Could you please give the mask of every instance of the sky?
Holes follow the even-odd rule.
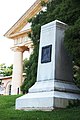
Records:
[[[13,46],[13,40],[11,39],[7,39],[7,38],[3,36],[18,20],[27,10],[36,0],[0,0],[0,64],[4,63],[8,66],[12,64],[13,64],[14,57],[14,53],[15,52],[11,51],[10,47]]]

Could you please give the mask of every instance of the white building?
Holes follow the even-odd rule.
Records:
[[[43,6],[41,6],[41,0],[36,0],[36,1],[24,14],[10,29],[6,32],[4,36],[6,37],[14,40],[14,44],[12,48],[11,48],[14,52],[14,57],[13,70],[12,81],[11,94],[13,95],[17,94],[17,91],[19,91],[19,95],[21,93],[20,86],[22,85],[22,81],[23,65],[23,53],[26,51],[28,51],[30,55],[32,53],[33,49],[33,44],[29,37],[28,38],[28,33],[32,32],[31,31],[30,25],[28,21],[30,19],[40,12],[43,8]],[[48,2],[48,0],[44,0],[42,1]]]
[[[6,77],[0,77],[0,95],[10,95],[11,93],[11,88],[12,76],[8,76]]]

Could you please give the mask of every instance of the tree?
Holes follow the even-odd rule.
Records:
[[[13,65],[11,65],[7,67],[5,64],[5,63],[1,64],[0,65],[0,74],[4,76],[8,76],[12,75],[13,67]]]
[[[73,62],[73,66],[74,76],[75,81],[78,86],[80,86],[80,16],[79,18],[75,23],[75,24],[71,26],[66,30],[65,35],[65,46],[69,53],[72,58]]]

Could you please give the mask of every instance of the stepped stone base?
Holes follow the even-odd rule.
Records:
[[[53,110],[55,108],[65,108],[67,106],[69,101],[80,99],[80,89],[76,87],[77,86],[71,83],[65,83],[62,81],[55,81],[55,82],[52,80],[50,81],[36,82],[32,87],[32,88],[29,89],[29,93],[25,95],[23,95],[23,96],[16,99],[16,109],[31,110]],[[44,82],[44,84],[42,83]]]

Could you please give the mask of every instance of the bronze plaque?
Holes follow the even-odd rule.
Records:
[[[51,62],[51,55],[52,49],[52,45],[50,45],[42,47],[41,62],[42,63],[46,63]]]

